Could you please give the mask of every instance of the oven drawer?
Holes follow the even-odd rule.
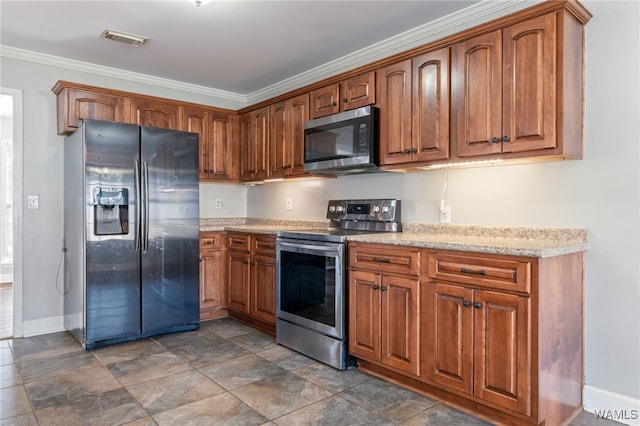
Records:
[[[421,250],[414,248],[391,246],[373,245],[357,243],[350,243],[349,248],[349,267],[354,268],[371,270],[379,272],[418,276],[420,275],[420,264]]]
[[[246,234],[236,233],[227,233],[227,248],[232,250],[243,251],[250,251],[250,235]]]
[[[531,262],[487,257],[456,255],[434,254],[429,257],[429,277],[433,279],[457,282],[496,289],[524,292],[530,292],[531,276]]]

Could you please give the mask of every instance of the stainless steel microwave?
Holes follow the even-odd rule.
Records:
[[[378,109],[372,105],[308,121],[304,125],[304,169],[312,173],[329,174],[336,175],[359,172],[369,172],[378,170]]]

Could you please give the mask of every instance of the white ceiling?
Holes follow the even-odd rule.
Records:
[[[483,3],[505,4],[510,2],[469,0],[357,1],[268,1],[220,0],[198,7],[184,0],[160,1],[60,1],[0,0],[0,44],[4,48],[24,50],[142,74],[246,96],[283,81],[326,65],[380,42],[453,13],[468,12]],[[105,27],[149,37],[149,41],[139,48],[99,38],[99,34]]]

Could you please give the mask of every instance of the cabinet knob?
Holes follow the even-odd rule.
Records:
[[[405,148],[404,150],[403,148],[403,153],[405,154],[409,154],[411,152],[410,149]]]
[[[411,148],[410,152],[413,153],[417,153],[417,148]]]
[[[386,291],[387,289],[387,287],[385,286],[381,286],[381,291]]]
[[[378,290],[379,288],[379,286],[375,284],[373,284],[372,287],[373,290]]]
[[[348,102],[348,98],[345,97],[342,99],[343,103],[347,103]]]
[[[337,107],[337,104],[334,100],[331,105],[335,107],[336,105]]]
[[[498,143],[499,141],[500,140],[496,137],[492,137],[491,139],[491,143]]]
[[[482,307],[482,303],[480,302],[474,302],[473,307],[477,309]]]
[[[506,135],[502,137],[501,140],[503,142],[510,142],[510,140],[509,136],[506,136]]]
[[[467,300],[463,300],[462,304],[463,304],[464,307],[469,307],[471,304],[471,302]]]

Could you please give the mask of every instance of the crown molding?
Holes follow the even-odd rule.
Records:
[[[216,105],[221,108],[238,109],[247,105],[247,97],[241,94],[220,90],[213,88],[177,81],[129,71],[70,59],[16,48],[0,44],[0,57],[20,60],[72,70],[101,76],[127,80],[139,83],[213,97]]]
[[[217,106],[235,110],[267,100],[282,94],[353,69],[420,46],[523,9],[544,0],[485,0],[466,8],[397,35],[261,89],[245,95],[217,89],[89,63],[51,55],[0,45],[0,57],[15,59],[103,76],[131,81],[139,83],[182,91],[211,97]]]
[[[251,93],[247,94],[248,106],[293,90],[388,57],[438,40],[456,33],[521,10],[543,1],[544,0],[484,0],[484,1],[384,40],[302,73]]]

